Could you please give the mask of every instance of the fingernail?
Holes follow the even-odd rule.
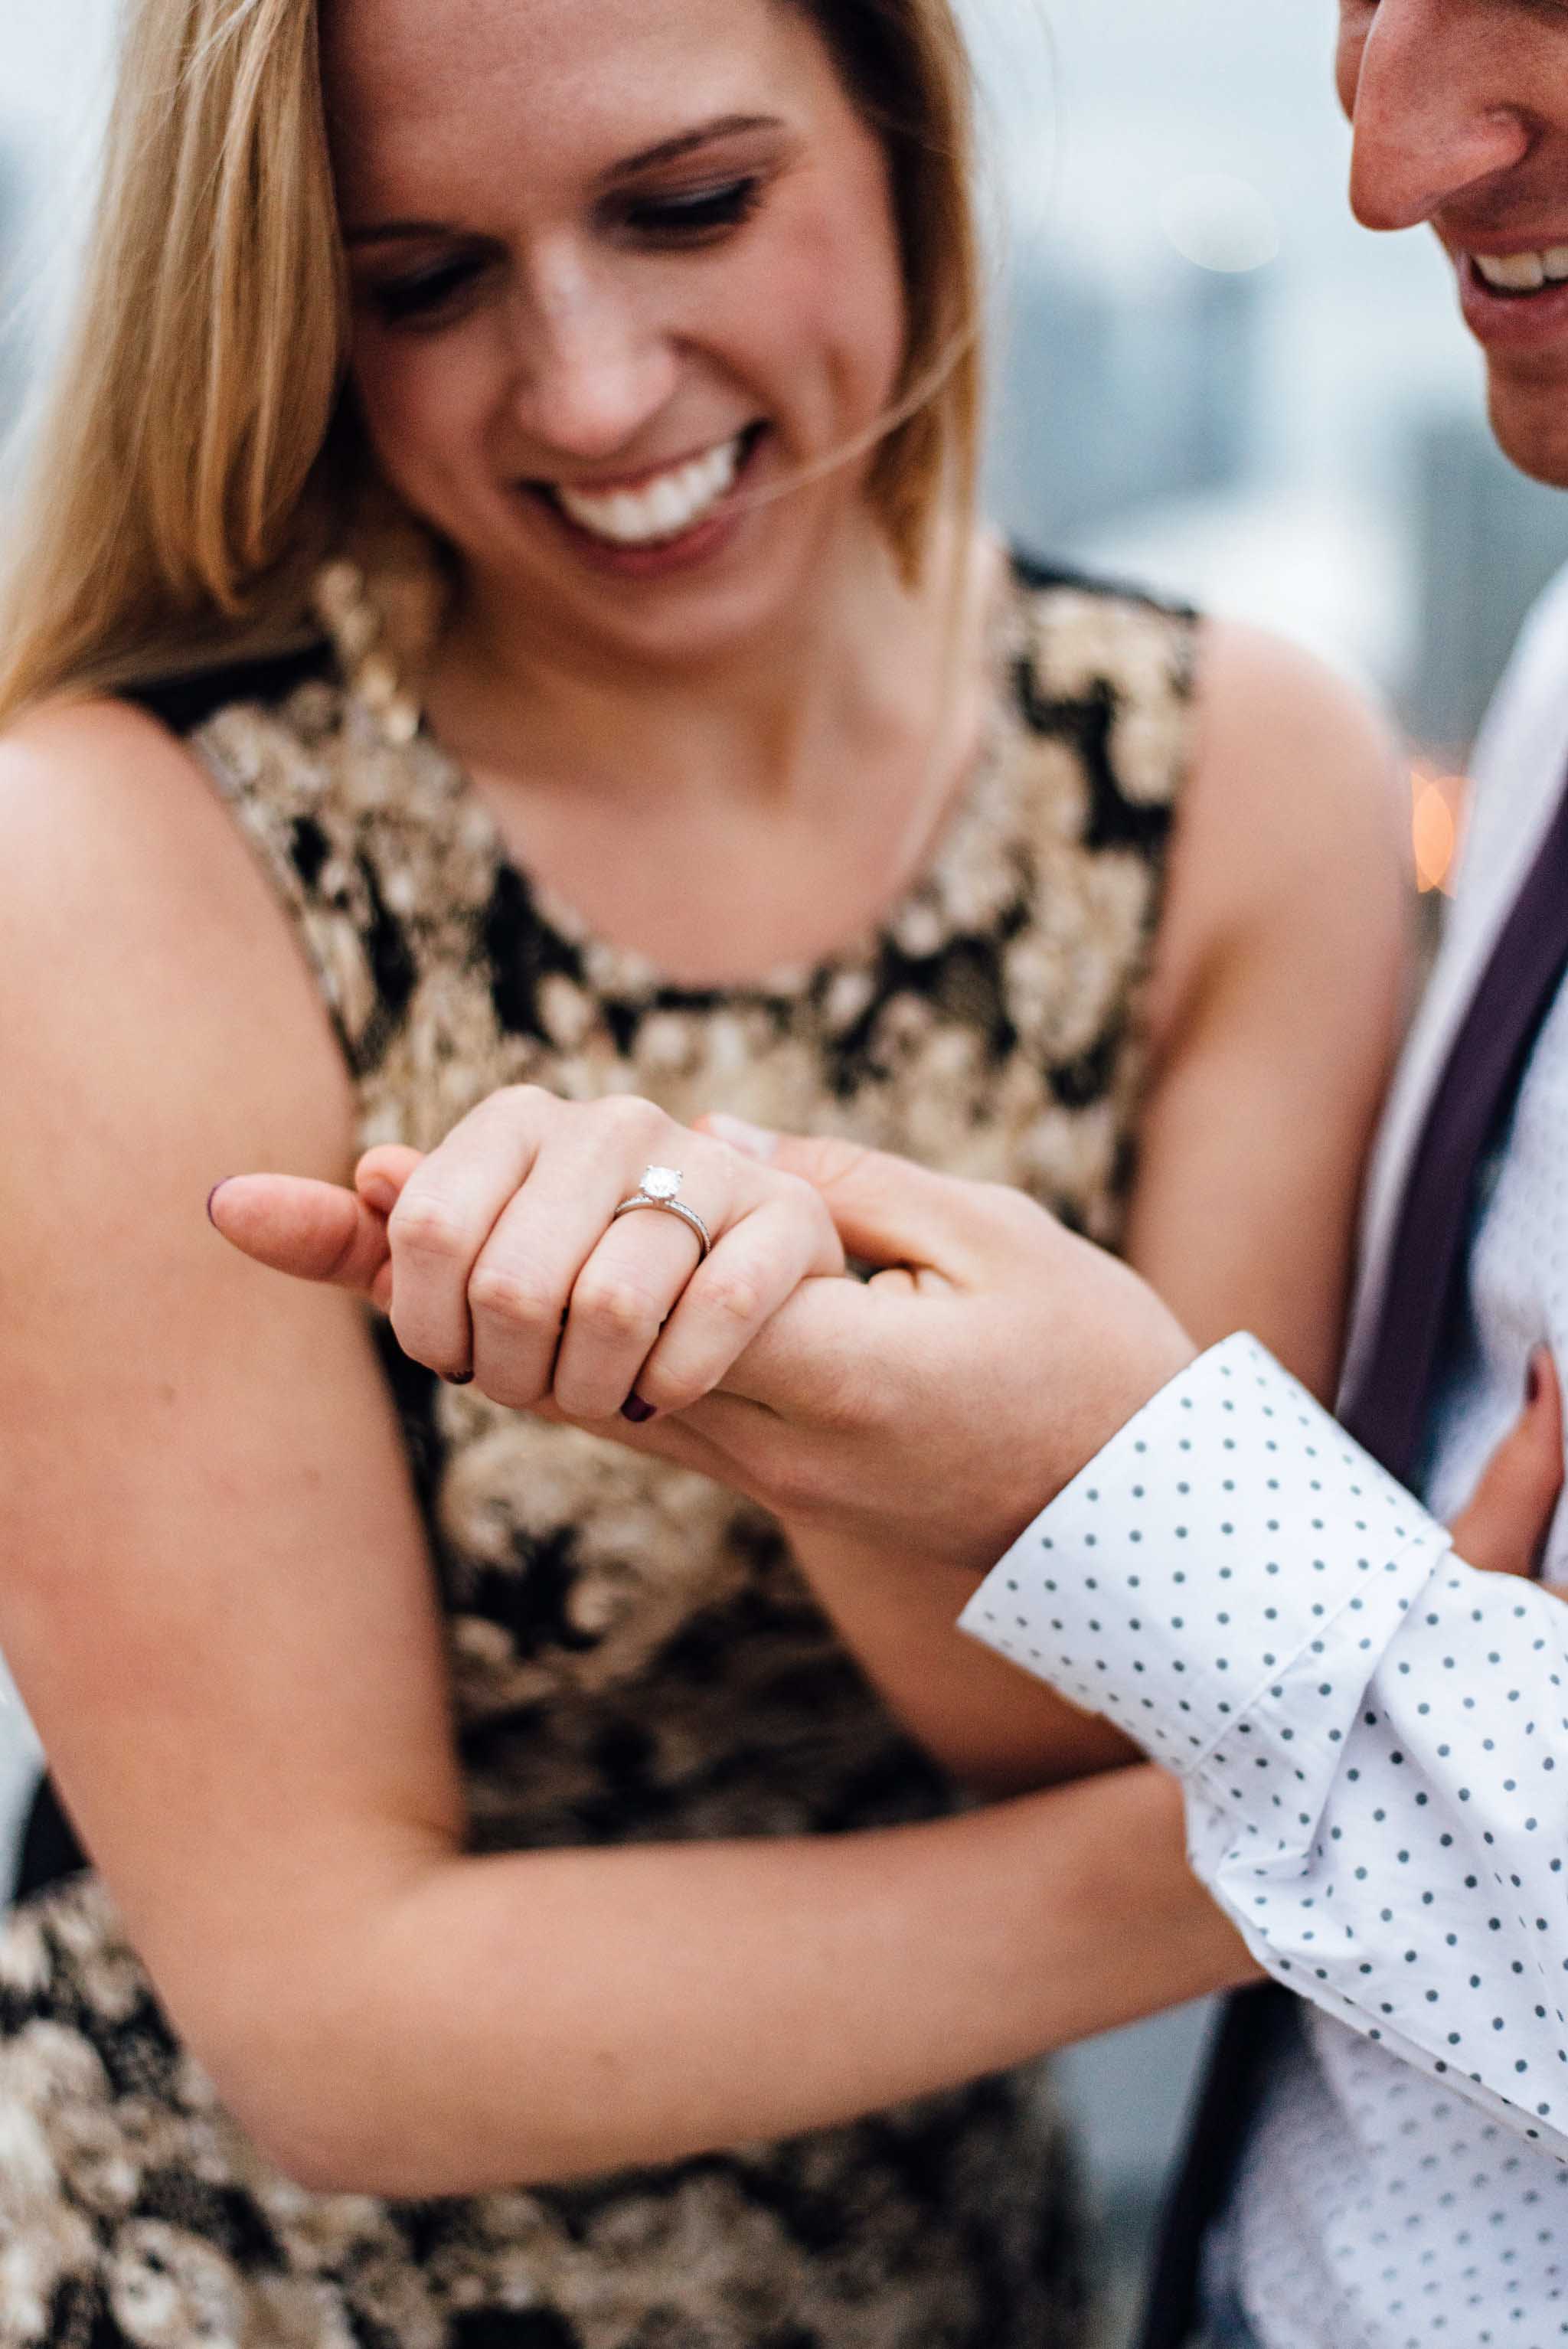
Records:
[[[208,1219],[217,1228],[212,1214],[212,1204],[218,1193],[231,1178],[222,1178],[213,1185],[208,1195],[206,1208]]]
[[[778,1133],[727,1113],[710,1112],[704,1120],[707,1130],[716,1137],[746,1154],[763,1161],[772,1160],[777,1149],[779,1138]]]
[[[621,1407],[621,1415],[634,1425],[645,1425],[655,1416],[655,1408],[633,1392]]]
[[[443,1381],[453,1387],[461,1388],[472,1384],[475,1374],[471,1370],[459,1372],[440,1373]]]
[[[358,1180],[356,1185],[359,1197],[376,1211],[384,1215],[389,1214],[397,1203],[398,1193],[386,1177],[375,1174]]]
[[[1525,1385],[1525,1396],[1527,1404],[1533,1404],[1538,1399],[1542,1391],[1542,1380],[1541,1362],[1541,1350],[1537,1350],[1530,1359]]]

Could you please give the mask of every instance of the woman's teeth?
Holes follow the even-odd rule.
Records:
[[[734,485],[744,445],[743,434],[659,476],[637,491],[618,490],[598,495],[557,485],[554,493],[563,512],[577,526],[612,543],[628,547],[655,544],[679,539],[707,517]]]
[[[1511,293],[1536,293],[1547,284],[1568,283],[1568,244],[1534,252],[1522,252],[1502,256],[1472,256],[1479,275],[1495,290]]]

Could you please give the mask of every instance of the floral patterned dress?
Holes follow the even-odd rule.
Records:
[[[435,742],[325,652],[153,698],[210,771],[273,880],[318,980],[357,1088],[360,1141],[432,1144],[493,1088],[527,1080],[578,1100],[636,1090],[685,1121],[713,1106],[788,1130],[840,1131],[959,1173],[1020,1185],[1099,1242],[1118,1242],[1146,1061],[1140,1008],[1175,802],[1191,750],[1192,616],[1017,564],[1008,586],[989,743],[924,872],[876,928],[826,962],[726,991],[685,989],[593,935],[506,859],[483,803]],[[414,2204],[302,2191],[251,2146],[170,2031],[99,1879],[46,1808],[36,1816],[21,1893],[0,1936],[0,2349],[1078,2349],[1086,2323],[1069,2161],[1038,2070],[990,2079],[845,2127],[592,2182]],[[385,1344],[443,1602],[474,1847],[489,1850],[847,1831],[942,1815],[959,1798],[892,1721],[815,1606],[766,1515],[700,1477],[443,1386]]]

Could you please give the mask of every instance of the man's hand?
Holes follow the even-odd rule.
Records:
[[[807,1278],[703,1399],[637,1430],[621,1421],[595,1423],[606,1435],[696,1468],[753,1496],[789,1523],[982,1573],[1101,1444],[1194,1356],[1193,1345],[1146,1284],[1102,1250],[1076,1238],[1016,1191],[934,1175],[905,1161],[839,1142],[764,1138],[719,1119],[709,1131],[779,1173],[805,1178],[823,1197],[850,1254],[875,1269],[870,1281]],[[418,1161],[416,1153],[379,1148],[360,1163],[356,1195],[277,1177],[243,1177],[220,1187],[211,1209],[219,1231],[259,1260],[304,1278],[334,1279],[388,1303],[386,1219]],[[418,1326],[399,1293],[398,1321]]]
[[[1455,1552],[1468,1563],[1484,1570],[1530,1577],[1537,1572],[1563,1485],[1563,1414],[1560,1381],[1550,1350],[1543,1347],[1532,1357],[1524,1407],[1517,1422],[1492,1454],[1465,1509],[1454,1520],[1450,1529]]]

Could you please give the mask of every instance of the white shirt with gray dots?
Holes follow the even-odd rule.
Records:
[[[1309,2034],[1274,2081],[1243,2169],[1233,2220],[1241,2300],[1264,2349],[1419,2349],[1431,2343],[1544,2344],[1568,2339],[1568,1606],[1544,1590],[1460,1565],[1441,1526],[1367,1456],[1252,1338],[1226,1340],[1154,1400],[1048,1508],[975,1595],[964,1628],[1121,1727],[1184,1781],[1192,1861],[1265,1969],[1312,2003]]]
[[[1568,2324],[1568,1607],[1549,1590],[1462,1566],[1437,1519],[1367,1458],[1253,1339],[1228,1340],[1159,1395],[1045,1512],[975,1595],[964,1627],[1078,1702],[1112,1718],[1184,1782],[1192,1863],[1269,1972],[1303,1996],[1306,2023],[1271,2075],[1224,2224],[1229,2276],[1262,2349],[1562,2349]],[[1529,1354],[1544,1340],[1568,1374],[1568,989],[1541,1030],[1471,1241],[1466,1321],[1447,1360],[1420,1483],[1437,1517],[1454,1515],[1521,1406]],[[1529,858],[1531,811],[1550,808],[1568,761],[1568,573],[1539,607],[1477,754],[1478,812],[1433,1004],[1467,991],[1467,963]],[[1568,1507],[1547,1546],[1548,1578],[1568,1588]]]

